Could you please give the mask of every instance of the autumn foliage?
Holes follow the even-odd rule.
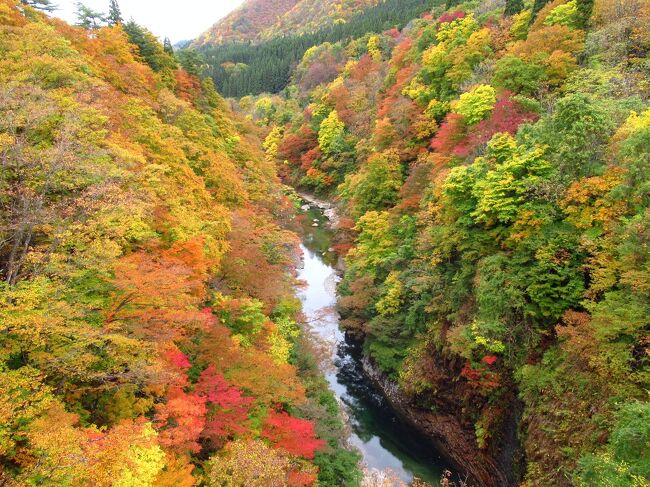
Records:
[[[284,196],[274,168],[243,121],[237,121],[211,83],[185,71],[146,29],[131,23],[88,31],[46,16],[23,2],[0,0],[0,47],[11,56],[0,65],[0,190],[0,335],[0,483],[13,485],[190,486],[200,482],[197,471],[219,452],[232,450],[239,440],[256,444],[267,410],[304,404],[308,400],[296,368],[287,358],[298,336],[295,306],[279,306],[292,299],[292,269],[296,238],[278,224],[290,214],[291,205]],[[278,459],[284,484],[313,486],[319,470],[309,462],[324,443],[316,438],[312,420],[291,417],[285,427],[267,429],[275,444],[263,447]],[[304,135],[310,149],[318,144],[314,133]],[[303,152],[300,142],[291,152],[299,159]]]
[[[284,412],[277,413],[272,411],[266,419],[262,431],[262,435],[270,441],[275,446],[283,449],[292,454],[304,457],[309,459],[313,458],[316,450],[321,449],[324,445],[324,441],[316,439],[314,430],[314,426],[311,422],[290,416]]]
[[[420,15],[403,29],[369,34],[346,42],[334,77],[311,88],[289,85],[287,100],[276,100],[279,112],[297,102],[307,109],[273,121],[285,133],[279,146],[303,150],[301,156],[277,157],[285,181],[335,200],[341,213],[338,248],[345,253],[345,274],[337,293],[345,331],[362,341],[365,358],[393,380],[423,414],[451,414],[463,427],[467,447],[485,466],[499,457],[509,431],[519,428],[522,453],[528,461],[520,480],[528,485],[641,485],[648,474],[648,459],[623,446],[624,430],[636,438],[646,438],[648,365],[647,317],[649,313],[647,232],[648,226],[647,170],[650,123],[646,59],[650,51],[647,0],[525,1],[475,3],[448,2]],[[307,55],[299,69],[308,71],[311,60]],[[341,53],[334,44],[315,48]],[[519,472],[522,465],[512,463],[502,467]],[[493,476],[476,482],[490,486]]]
[[[646,485],[648,476],[648,317],[650,313],[649,106],[650,4],[645,0],[463,2],[463,8],[408,0],[293,0],[248,2],[195,42],[195,47],[227,40],[264,40],[254,44],[222,44],[220,53],[273,53],[260,61],[265,77],[233,58],[218,60],[220,52],[167,51],[148,30],[132,22],[84,30],[39,12],[48,2],[0,0],[0,479],[0,485],[141,486],[242,485],[354,485],[356,456],[344,448],[322,379],[300,355],[299,307],[293,296],[297,237],[286,230],[298,204],[287,184],[335,201],[341,217],[335,247],[344,256],[345,271],[338,290],[342,326],[363,344],[363,353],[423,415],[437,415],[459,430],[450,440],[491,474],[475,483],[487,486],[507,470],[528,486]],[[283,91],[225,101],[201,73],[206,64],[231,92]],[[278,39],[276,33],[306,34]]]

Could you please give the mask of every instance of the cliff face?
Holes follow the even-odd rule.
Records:
[[[504,487],[517,485],[517,467],[520,449],[517,441],[516,428],[518,413],[518,407],[512,407],[502,428],[503,440],[494,451],[489,452],[478,448],[474,432],[462,424],[459,411],[441,409],[436,412],[428,411],[420,407],[391,380],[384,375],[369,357],[364,357],[362,361],[364,372],[372,383],[385,397],[397,414],[428,438],[436,449],[462,477],[466,475],[471,484],[484,487]]]

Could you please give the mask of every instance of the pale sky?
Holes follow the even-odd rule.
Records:
[[[137,23],[146,27],[160,38],[169,37],[173,43],[183,40],[193,39],[206,30],[237,7],[242,4],[244,0],[118,0],[125,21],[133,18]],[[52,2],[60,8],[54,14],[71,23],[76,22],[75,7],[77,0],[55,0]],[[83,0],[82,3],[96,11],[107,12],[109,0]]]

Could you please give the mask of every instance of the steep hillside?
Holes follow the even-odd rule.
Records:
[[[224,18],[219,21],[207,31],[200,35],[193,43],[194,48],[234,41],[250,41],[262,39],[263,33],[275,28],[281,19],[294,7],[299,4],[302,0],[246,0],[243,5]]]
[[[646,0],[509,0],[505,2],[451,2],[403,28],[340,43],[326,43],[308,50],[292,76],[292,84],[280,94],[241,98],[239,108],[268,132],[265,146],[287,182],[337,200],[344,215],[338,249],[347,254],[345,277],[340,287],[340,306],[346,330],[363,341],[368,372],[405,414],[447,450],[452,460],[466,467],[480,485],[526,484],[532,486],[647,486],[650,475],[649,335],[650,123],[650,2]]]
[[[345,260],[337,298],[343,328],[354,341],[369,379],[397,411],[439,447],[449,464],[468,474],[471,485],[491,487],[649,487],[650,479],[650,0],[430,0],[250,2],[223,24],[226,44],[175,53],[139,24],[121,22],[116,1],[109,22],[93,14],[82,29],[44,15],[49,0],[0,0],[0,485],[85,487],[360,486],[359,455],[349,449],[339,410],[298,323],[303,320],[294,273],[299,240],[291,230],[300,201],[285,183],[338,205],[338,240],[331,247]],[[391,475],[381,472],[362,485],[387,485]],[[226,103],[212,81],[228,95],[248,95]]]
[[[53,20],[18,0],[0,0],[0,419],[0,485],[96,486],[287,485],[355,485],[357,455],[341,448],[342,427],[333,398],[309,362],[296,322],[301,306],[293,294],[296,236],[281,226],[293,213],[293,206],[247,124],[235,120],[209,80],[198,79],[179,68],[176,60],[147,30],[131,22],[87,30]]]
[[[196,48],[236,41],[258,41],[278,36],[308,33],[336,24],[344,23],[352,16],[360,13],[363,9],[377,4],[380,0],[246,0],[241,7],[217,23],[210,29],[199,36],[193,44]]]
[[[352,17],[359,14],[365,9],[380,4],[383,0],[303,0],[281,17],[274,28],[268,32],[263,33],[264,39],[279,35],[302,34],[311,32],[337,24],[344,24]]]
[[[198,55],[203,58],[207,66],[206,73],[211,76],[220,92],[225,96],[239,97],[250,94],[256,94],[266,91],[278,92],[288,85],[292,71],[303,57],[307,49],[326,42],[340,42],[344,44],[355,38],[374,32],[379,33],[391,28],[401,28],[428,11],[435,5],[441,4],[443,0],[386,0],[364,9],[356,9],[347,21],[323,26],[314,26],[315,30],[302,34],[293,33],[275,37],[251,44],[250,42],[230,42],[214,46],[206,46],[200,49]],[[333,62],[331,68],[337,63]]]

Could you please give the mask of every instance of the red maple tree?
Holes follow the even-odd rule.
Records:
[[[448,12],[439,17],[438,22],[442,24],[443,23],[449,23],[454,21],[455,20],[463,18],[467,15],[464,11],[455,11],[453,12]]]
[[[261,435],[270,440],[273,445],[283,449],[292,454],[309,459],[313,459],[316,450],[323,448],[326,442],[315,438],[314,424],[310,421],[290,416],[285,411],[279,412],[272,411],[265,420]]]
[[[218,447],[222,446],[225,440],[247,431],[247,420],[253,398],[244,396],[239,388],[233,386],[226,380],[222,374],[218,373],[214,365],[210,365],[201,375],[195,389],[196,393],[206,401],[208,408],[208,414],[205,428],[201,436],[211,442],[213,446]]]
[[[198,439],[205,426],[206,407],[204,398],[196,394],[186,393],[182,387],[175,386],[168,389],[166,403],[157,405],[155,414],[156,426],[159,431],[159,439],[161,444],[180,453],[189,452],[198,453],[201,449]]]

